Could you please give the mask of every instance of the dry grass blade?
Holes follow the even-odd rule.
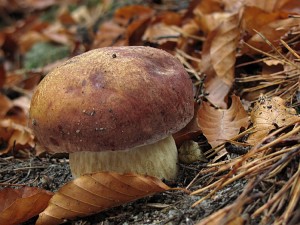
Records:
[[[232,209],[233,207],[236,208],[235,205],[230,205],[214,213],[202,220],[198,223],[195,225],[217,225],[215,224],[222,225],[243,225],[244,223],[244,219],[240,216],[239,216],[242,210],[242,208],[238,208],[239,209],[235,214],[232,214]]]
[[[232,205],[227,208],[228,210],[225,215],[222,211],[223,209],[219,210],[214,216],[218,215],[220,221],[227,221],[227,223],[220,223],[223,224],[230,224],[227,220],[225,220],[230,213],[236,213],[244,207],[246,202],[249,203],[255,199],[261,202],[263,197],[257,198],[254,193],[252,194],[253,191],[261,182],[276,178],[277,179],[278,175],[288,167],[298,158],[300,157],[300,143],[289,148],[284,148],[280,149],[280,143],[298,135],[300,131],[300,127],[296,125],[292,130],[287,133],[276,138],[270,142],[267,141],[284,131],[287,127],[280,128],[269,135],[259,142],[244,156],[232,160],[228,164],[216,165],[216,170],[213,170],[213,176],[228,171],[223,177],[206,186],[191,193],[193,195],[203,194],[207,191],[210,192],[198,201],[194,203],[194,206],[200,203],[204,200],[211,197],[217,193],[217,191],[229,184],[239,179],[246,178],[253,178],[246,186],[243,193]],[[298,171],[286,182],[284,184],[278,192],[274,192],[274,196],[262,201],[266,201],[262,207],[258,209],[252,215],[253,219],[263,212],[266,216],[262,217],[262,221],[270,223],[270,221],[277,222],[274,224],[286,224],[294,214],[299,200],[299,176],[300,170],[298,167]],[[283,204],[287,204],[287,207],[284,212],[280,212],[280,208]],[[273,149],[278,149],[275,151],[270,151]],[[238,218],[238,214],[234,216]]]
[[[260,53],[268,57],[263,60],[266,63],[272,61],[283,66],[277,68],[276,72],[268,74],[256,74],[251,76],[247,76],[240,78],[236,78],[237,82],[246,84],[242,91],[242,94],[249,94],[255,97],[254,93],[264,93],[268,96],[278,96],[283,98],[287,100],[292,100],[296,93],[299,86],[300,66],[298,60],[299,60],[299,56],[284,40],[280,40],[281,44],[290,52],[283,54],[283,50],[278,47],[276,47],[261,33],[257,32],[256,34],[262,39],[265,44],[269,46],[273,50],[270,52],[266,52],[260,49],[250,45],[246,43],[244,44],[256,52]],[[268,67],[272,69],[272,64]],[[268,66],[264,65],[267,69]],[[260,82],[258,84],[254,82]]]
[[[275,195],[266,203],[255,211],[252,215],[253,218],[257,217],[259,214],[263,213],[263,211],[269,208],[271,208],[272,205],[275,204],[276,201],[280,201],[283,194],[289,190],[293,184],[294,182],[294,188],[298,188],[295,184],[299,183],[300,170],[300,166],[298,170],[294,175],[293,175]],[[294,202],[296,201],[292,201],[294,206]],[[288,210],[287,208],[286,212]]]
[[[252,150],[248,153],[246,155],[229,160],[224,161],[217,163],[212,163],[207,165],[208,169],[200,171],[198,175],[204,175],[213,172],[215,176],[224,172],[231,170],[220,179],[211,184],[206,186],[191,193],[193,195],[200,194],[215,187],[219,187],[214,191],[210,192],[210,194],[201,199],[193,205],[198,204],[204,200],[212,196],[216,191],[237,180],[246,176],[253,177],[260,174],[261,170],[269,167],[276,161],[280,160],[283,154],[287,153],[293,150],[296,146],[289,148],[282,149],[270,154],[264,155],[265,150],[279,143],[285,139],[300,132],[300,127],[297,127],[288,133],[277,138],[273,141],[257,149]],[[280,170],[284,165],[280,165],[282,166],[278,167],[276,173],[270,173],[269,177],[270,176],[275,176]],[[272,133],[271,136],[283,131],[285,127]],[[247,159],[251,159],[250,161]]]
[[[132,174],[120,174],[112,172],[102,172],[99,173],[84,175],[65,185],[54,195],[45,211],[41,213],[36,224],[44,225],[57,224],[61,223],[66,219],[71,219],[77,217],[81,217],[97,213],[106,209],[136,200],[149,195],[164,191],[169,189],[169,187],[156,178],[148,176],[143,176]]]
[[[281,224],[287,224],[289,220],[292,216],[294,211],[299,203],[300,199],[300,167],[299,165],[297,173],[297,177],[294,180],[293,189],[292,187],[291,194],[291,200],[288,205],[288,206],[283,214],[281,222],[283,223]]]

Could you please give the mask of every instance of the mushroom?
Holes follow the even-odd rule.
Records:
[[[194,109],[192,83],[182,64],[173,56],[165,51],[149,47],[137,46],[125,47],[108,47],[92,50],[72,58],[50,72],[40,83],[36,89],[31,102],[29,119],[31,128],[40,144],[49,152],[68,152],[71,171],[74,177],[93,172],[112,171],[123,173],[129,172],[149,175],[170,180],[176,178],[177,168],[177,149],[172,134],[183,128],[192,119]]]

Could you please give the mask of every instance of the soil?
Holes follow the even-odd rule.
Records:
[[[192,204],[199,200],[201,196],[191,196],[183,191],[168,191],[144,198],[128,204],[113,208],[95,215],[67,222],[66,224],[81,225],[93,225],[100,224],[104,225],[117,224],[127,225],[132,224],[164,224],[173,225],[178,224],[189,225],[196,224],[198,221],[234,201],[241,193],[246,183],[246,180],[239,180],[220,191],[211,199],[206,200],[193,208]],[[15,159],[14,157],[0,158],[0,163],[1,167],[0,174],[0,183],[21,184],[38,187],[55,192],[63,185],[72,179],[67,158],[47,155],[43,157],[33,157],[29,159]],[[200,169],[206,166],[204,163],[197,162],[189,165],[180,165],[180,171],[177,181],[167,184],[172,187],[185,187],[193,180]],[[194,182],[189,190],[195,190],[200,188],[203,184],[208,182],[211,176],[204,176]],[[36,217],[23,224],[30,225],[35,223],[37,217]]]

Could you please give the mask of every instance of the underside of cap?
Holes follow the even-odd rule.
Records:
[[[93,50],[72,58],[51,72],[41,81],[32,98],[30,110],[30,124],[38,140],[48,151],[59,152],[121,150],[153,143],[168,136],[184,127],[193,117],[193,92],[192,83],[182,64],[174,57],[165,51],[148,47],[136,46],[126,47],[110,47]]]

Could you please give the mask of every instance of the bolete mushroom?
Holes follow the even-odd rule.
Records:
[[[177,150],[172,134],[182,128],[192,119],[194,110],[193,99],[192,83],[182,64],[174,57],[165,51],[149,47],[135,46],[130,47],[109,47],[92,50],[70,59],[49,73],[39,84],[32,98],[30,109],[30,123],[34,133],[40,143],[49,152],[69,152],[71,172],[75,177],[88,173],[100,171],[131,172],[150,175],[161,178],[172,179],[177,175]]]

